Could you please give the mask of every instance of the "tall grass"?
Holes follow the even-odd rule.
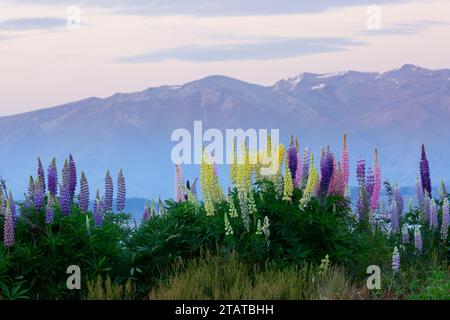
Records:
[[[304,264],[299,267],[292,267],[278,268],[271,262],[262,267],[246,264],[238,260],[234,254],[226,258],[206,254],[204,257],[193,259],[186,263],[185,268],[170,279],[162,282],[159,287],[150,291],[148,299],[163,300],[179,299],[188,300],[204,299],[221,300],[249,300],[262,299],[267,300],[280,299],[287,300],[310,299],[359,299],[364,298],[364,293],[355,286],[346,276],[342,269],[332,266],[321,272],[318,266],[310,264]]]

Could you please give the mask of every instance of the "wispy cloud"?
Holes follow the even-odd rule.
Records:
[[[66,25],[66,19],[54,17],[35,17],[33,18],[23,18],[6,20],[0,21],[0,30],[11,31],[37,30],[42,29],[51,29],[63,27]]]
[[[278,59],[302,56],[327,52],[341,51],[353,46],[363,45],[364,44],[350,39],[340,38],[297,38],[293,39],[274,39],[251,43],[210,45],[210,46],[191,45],[172,48],[131,56],[121,58],[116,62],[127,63],[139,63],[154,62],[168,60],[177,60],[195,62],[228,61],[233,60],[265,60]]]
[[[139,0],[92,0],[79,2],[81,7],[88,6],[98,6],[122,12],[140,15],[167,15],[180,14],[204,16],[256,15],[261,15],[303,13],[319,12],[324,11],[330,8],[351,6],[372,5],[374,0],[322,0],[318,1],[306,0],[216,0]],[[53,3],[71,5],[75,4],[73,0],[41,0],[40,3]],[[376,0],[377,5],[411,2],[413,0]],[[34,2],[37,0],[10,0],[17,3]]]
[[[394,24],[387,27],[381,27],[381,29],[366,30],[362,33],[365,35],[370,35],[374,36],[381,35],[379,36],[386,35],[414,35],[418,33],[422,32],[434,27],[446,26],[450,26],[450,23],[443,21],[420,20],[416,21]]]

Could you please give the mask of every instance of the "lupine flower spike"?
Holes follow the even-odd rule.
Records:
[[[89,204],[89,186],[84,172],[81,172],[80,188],[79,201],[79,206],[81,211],[83,212],[87,212]]]
[[[105,187],[104,204],[103,202],[104,208],[103,206],[104,211],[110,211],[112,210],[113,198],[113,181],[109,170],[108,170],[105,177]]]
[[[47,224],[51,224],[54,220],[54,203],[53,196],[48,191],[47,200],[46,210],[45,223]]]
[[[374,182],[373,188],[370,200],[370,206],[372,211],[374,211],[379,207],[379,203],[381,190],[381,168],[380,163],[378,157],[378,151],[376,147],[375,150],[375,154],[373,174]]]
[[[58,176],[56,164],[56,160],[54,157],[53,159],[47,170],[47,179],[48,189],[50,193],[53,196],[57,196]]]
[[[7,247],[11,247],[13,246],[15,241],[14,228],[14,222],[9,201],[7,201],[5,216],[4,225],[4,246]]]
[[[71,200],[73,200],[75,193],[77,182],[77,178],[76,167],[75,162],[72,156],[73,155],[69,155],[69,189]]]
[[[175,189],[176,187],[175,193],[175,197],[177,202],[181,202],[185,201],[185,193],[184,178],[182,169],[180,164],[176,164],[175,167]]]
[[[446,241],[448,237],[448,231],[450,223],[449,204],[448,198],[445,198],[443,202],[442,211],[442,216],[441,235],[441,239],[444,241]]]
[[[400,255],[397,246],[395,246],[392,257],[392,270],[396,273],[398,273],[400,270]]]
[[[42,181],[43,185],[43,189],[44,195],[46,191],[45,178],[45,174],[43,166],[40,158],[38,156],[38,177],[40,177]]]
[[[422,238],[420,228],[417,224],[414,229],[414,243],[416,251],[417,254],[421,255],[422,253]]]
[[[341,155],[341,163],[343,172],[344,188],[344,189],[348,186],[349,182],[350,172],[349,157],[349,153],[347,143],[347,132],[344,133]]]
[[[119,212],[123,212],[125,208],[126,194],[126,184],[122,169],[121,168],[118,175],[117,184],[117,211]]]
[[[420,169],[421,183],[424,191],[427,191],[429,196],[431,197],[432,196],[431,183],[430,172],[429,165],[426,154],[424,144],[422,144],[422,149],[420,165]]]

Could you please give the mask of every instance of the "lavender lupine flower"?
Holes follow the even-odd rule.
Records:
[[[58,176],[56,164],[56,159],[54,158],[53,157],[52,161],[47,170],[47,185],[51,195],[56,197],[57,192],[58,180]]]
[[[393,201],[397,202],[396,203],[399,216],[400,216],[403,214],[404,208],[404,201],[400,191],[400,188],[397,183],[394,187],[393,192]]]
[[[375,180],[374,173],[371,167],[369,167],[367,171],[366,184],[367,197],[370,199],[373,193],[373,192],[375,185]]]
[[[420,228],[417,224],[414,229],[414,242],[416,251],[420,256],[422,253],[422,238],[420,230]]]
[[[423,216],[423,220],[427,222],[429,222],[430,216],[430,204],[429,206],[431,199],[429,195],[427,190],[426,192],[425,190],[424,199]]]
[[[48,193],[46,209],[45,223],[47,224],[51,224],[54,220],[54,203],[53,196],[49,193]]]
[[[43,187],[44,195],[46,191],[45,176],[45,172],[40,158],[38,156],[38,177],[40,177],[43,183]]]
[[[361,190],[359,190],[358,198],[357,201],[356,206],[356,210],[357,220],[360,221],[364,220],[365,214],[366,213],[365,210],[364,197]]]
[[[397,246],[395,246],[392,257],[392,270],[397,273],[398,272],[400,271],[400,255]]]
[[[449,202],[447,198],[445,198],[443,202],[442,209],[442,216],[441,235],[441,239],[445,241],[447,240],[448,236],[448,231],[450,223],[449,204]]]
[[[80,211],[85,212],[87,212],[89,204],[89,187],[87,179],[84,172],[82,171],[81,173],[80,186],[79,203]]]
[[[350,172],[349,157],[349,153],[347,143],[347,133],[345,132],[343,139],[343,143],[341,153],[341,161],[343,173],[344,187],[344,189],[348,186],[349,182]]]
[[[69,165],[67,160],[65,160],[62,172],[62,184],[60,184],[60,201],[61,211],[64,215],[68,215],[70,214],[71,204],[71,198],[69,180],[70,182],[70,176]]]
[[[292,180],[293,181],[295,181],[297,172],[298,164],[298,152],[296,147],[294,143],[294,139],[292,135],[291,136],[291,140],[290,145],[287,151],[287,153],[288,167],[291,174]]]
[[[183,172],[180,164],[176,164],[175,167],[175,198],[177,202],[182,202],[185,200],[185,196],[184,179]]]
[[[150,216],[148,204],[146,202],[142,216],[142,221],[144,221],[144,222],[148,220]]]
[[[409,233],[408,228],[405,223],[402,228],[402,243],[404,244],[408,244],[409,242]]]
[[[122,213],[125,207],[126,195],[126,184],[122,169],[121,168],[118,175],[117,184],[117,211]]]
[[[14,222],[9,201],[7,203],[5,215],[4,226],[4,246],[7,247],[11,247],[13,246],[15,241],[14,230]]]
[[[422,211],[424,208],[424,192],[419,175],[416,178],[416,193],[419,209]]]
[[[320,191],[320,192],[322,196],[326,196],[328,193],[330,184],[334,171],[334,164],[335,162],[333,153],[330,150],[328,146],[327,149],[324,154],[323,156],[323,160],[321,164]]]
[[[429,218],[429,225],[430,229],[438,229],[438,223],[437,208],[436,203],[434,199],[431,199],[430,203]]]
[[[424,190],[425,191],[427,191],[430,197],[432,196],[431,183],[430,173],[429,164],[426,156],[425,147],[423,143],[422,145],[422,151],[420,165],[420,169],[421,183]]]
[[[379,207],[379,203],[381,190],[381,167],[378,158],[378,151],[376,147],[375,150],[374,170],[373,175],[374,173],[374,184],[372,194],[370,200],[370,206],[373,211],[374,211]]]
[[[33,198],[34,202],[34,205],[36,209],[40,210],[43,205],[44,201],[45,190],[44,183],[42,180],[41,176],[38,176],[37,180],[35,184],[35,190]]]
[[[77,178],[76,167],[75,162],[71,154],[69,156],[69,189],[71,200],[73,200],[75,193],[77,182]]]
[[[391,207],[391,213],[390,217],[391,223],[391,232],[398,232],[400,231],[399,220],[398,210],[396,201],[393,201]]]
[[[304,184],[305,186],[308,179],[309,174],[309,170],[310,158],[311,156],[309,148],[308,147],[304,149],[302,164],[303,164],[302,173],[302,187]]]
[[[13,198],[13,195],[11,190],[9,191],[8,200],[10,205],[11,213],[13,217],[14,224],[16,224],[17,220],[17,213],[16,204]]]
[[[363,159],[361,159],[357,161],[356,172],[356,174],[358,185],[360,188],[365,189],[366,187],[366,179],[365,160]]]
[[[32,176],[31,175],[29,179],[28,192],[28,199],[30,199],[30,201],[33,201],[35,190],[35,184],[34,180]]]
[[[96,226],[102,226],[103,222],[104,203],[102,198],[102,200],[101,200],[97,198],[95,201],[93,214],[94,222]]]
[[[110,211],[112,210],[113,198],[113,181],[109,170],[108,170],[105,177],[105,186],[104,205],[103,209],[106,211]]]
[[[299,188],[301,187],[302,171],[302,161],[301,157],[299,144],[298,139],[296,139],[296,143],[297,161],[297,169],[295,174],[295,178],[293,182],[295,188]]]

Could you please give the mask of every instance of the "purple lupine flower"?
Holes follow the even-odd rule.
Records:
[[[358,196],[357,202],[356,204],[356,208],[357,220],[359,221],[363,221],[365,217],[366,212],[365,207],[364,198],[361,190],[360,189]]]
[[[402,228],[402,243],[404,244],[408,244],[409,242],[409,233],[408,228],[405,223]]]
[[[417,253],[420,255],[422,254],[422,238],[420,230],[420,228],[417,224],[414,229],[414,241],[416,252]]]
[[[302,187],[304,184],[305,186],[308,179],[309,173],[310,155],[310,151],[308,147],[304,149],[304,150],[302,162],[303,166],[302,171]]]
[[[146,202],[142,216],[142,221],[144,221],[144,222],[148,220],[150,216],[148,204]]]
[[[77,183],[77,179],[76,166],[75,162],[71,154],[69,156],[69,191],[71,200],[73,200],[75,193]]]
[[[35,184],[34,180],[32,176],[31,175],[29,179],[28,192],[28,197],[30,200],[31,201],[33,200],[35,191]]]
[[[64,215],[68,215],[70,214],[71,204],[72,199],[71,198],[70,187],[69,183],[70,179],[70,174],[68,161],[66,160],[65,160],[62,172],[62,183],[60,186],[60,201],[61,211]]]
[[[443,202],[442,209],[442,216],[441,235],[441,239],[445,241],[447,240],[448,236],[448,231],[450,223],[449,204],[448,198],[445,198]]]
[[[122,169],[121,168],[118,175],[117,184],[117,211],[122,213],[125,208],[126,194],[126,184]]]
[[[35,190],[33,198],[34,203],[34,207],[38,210],[40,210],[43,205],[44,201],[45,192],[44,183],[42,180],[41,176],[38,176],[37,180],[35,184]]]
[[[419,209],[422,210],[424,209],[424,191],[422,186],[421,181],[419,176],[417,176],[416,181],[416,193]]]
[[[429,213],[429,225],[430,229],[438,229],[438,223],[437,208],[436,203],[434,199],[431,199],[430,203],[429,204],[430,208]]]
[[[343,139],[343,143],[341,153],[341,161],[343,173],[343,178],[344,188],[345,190],[349,183],[350,172],[349,157],[349,155],[347,143],[347,133],[345,133]]]
[[[95,201],[93,214],[94,222],[96,226],[102,226],[103,222],[104,205],[104,201],[97,198]]]
[[[7,247],[11,247],[13,246],[15,241],[14,228],[14,222],[9,202],[8,201],[5,214],[4,227],[4,246]]]
[[[397,202],[396,203],[399,217],[403,214],[404,208],[404,201],[400,191],[400,187],[396,184],[394,187],[393,192],[393,201]]]
[[[40,158],[38,156],[38,177],[40,177],[43,183],[43,187],[44,195],[46,191],[45,176],[45,172]]]
[[[297,172],[298,164],[298,152],[296,146],[295,148],[294,139],[292,135],[291,136],[291,140],[290,145],[287,151],[287,153],[288,167],[291,174],[292,180],[293,181],[295,181]]]
[[[363,159],[361,159],[357,161],[356,172],[357,181],[360,188],[365,190],[366,188],[366,179],[365,160]]]
[[[335,162],[333,153],[330,150],[328,146],[327,149],[323,156],[323,159],[321,167],[320,188],[320,192],[322,196],[326,196],[328,193],[330,184],[334,171],[334,164]]]
[[[397,246],[395,246],[392,257],[392,270],[396,273],[400,271],[400,255]]]
[[[80,211],[85,212],[87,212],[89,204],[89,187],[87,179],[83,171],[81,173],[80,185],[79,204]]]
[[[106,211],[110,211],[112,210],[113,198],[113,181],[109,170],[108,170],[105,177],[105,190],[104,201],[103,205],[104,205],[103,209]]]
[[[400,231],[399,220],[398,210],[396,201],[393,201],[391,207],[391,212],[390,216],[391,224],[391,232],[398,232]]]
[[[375,152],[374,171],[374,184],[373,189],[370,200],[370,206],[373,211],[377,209],[379,205],[380,196],[381,190],[381,167],[378,158],[378,153],[377,148],[375,148]]]
[[[175,197],[177,202],[183,202],[185,199],[185,194],[184,179],[182,169],[180,164],[176,164],[175,167],[175,187],[176,185],[175,192]]]
[[[13,198],[13,195],[11,190],[9,191],[8,200],[10,205],[11,213],[13,217],[14,224],[16,224],[17,220],[17,213],[16,204]]]
[[[52,161],[47,170],[47,181],[48,189],[53,197],[57,195],[58,177],[57,169],[56,164],[56,159],[54,158],[53,157]]]
[[[371,167],[369,167],[367,171],[366,184],[366,189],[368,198],[371,198],[375,185],[375,180],[374,173]]]
[[[45,222],[47,224],[51,224],[54,220],[54,203],[53,196],[49,193],[48,193],[46,209]]]
[[[424,144],[422,144],[422,151],[420,165],[420,169],[421,183],[424,190],[425,191],[427,191],[430,197],[432,196],[431,183],[430,172],[429,165],[426,154]]]
[[[296,139],[297,165],[297,169],[295,174],[295,178],[293,181],[294,186],[295,188],[299,188],[301,187],[302,171],[302,162],[299,145],[298,139]]]

